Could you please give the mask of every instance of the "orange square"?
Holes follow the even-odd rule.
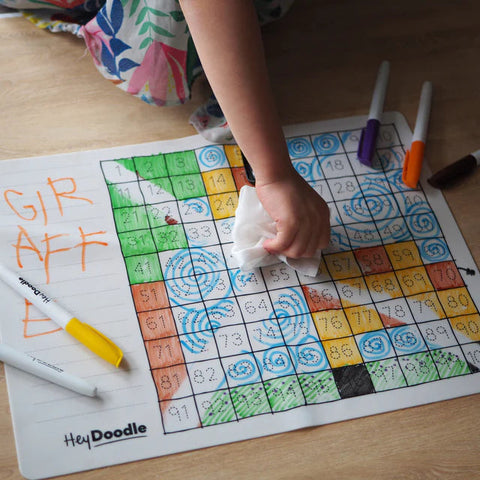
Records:
[[[159,281],[155,282],[132,285],[131,288],[133,298],[137,312],[141,312],[169,307],[169,303],[165,285],[163,281]]]
[[[418,309],[421,314],[428,314],[431,319],[436,317],[440,318],[444,318],[446,316],[441,304],[435,292],[427,292],[421,294],[410,296],[408,300],[412,305],[414,310]]]
[[[415,267],[396,272],[397,279],[406,297],[407,296],[422,293],[434,290],[427,273],[424,267]]]
[[[345,313],[351,328],[354,334],[357,334],[375,330],[383,329],[384,327],[377,310],[371,306],[357,306],[359,307],[346,308]]]
[[[347,251],[323,256],[331,276],[334,279],[341,279],[350,278],[354,277],[361,276],[361,272],[352,251]]]
[[[163,308],[165,309],[154,310],[146,312],[142,312],[138,313],[138,317],[141,331],[144,340],[152,340],[158,338],[163,338],[175,335],[177,334],[174,320],[170,308]]]
[[[329,310],[325,311],[312,313],[312,316],[319,336],[321,340],[327,339],[338,338],[348,336],[352,334],[348,321],[343,310]]]
[[[160,401],[171,400],[182,387],[184,382],[187,377],[187,372],[185,364],[181,364],[175,366],[152,370],[152,374],[157,390],[158,397]]]
[[[416,244],[412,241],[407,241],[409,242],[405,242],[390,244],[385,246],[385,250],[386,250],[394,269],[398,269],[407,268],[415,266],[422,265],[422,261]]]
[[[436,290],[442,290],[452,288],[464,287],[464,282],[454,262],[452,261],[446,261],[444,262],[430,264],[425,266],[431,281]]]
[[[248,181],[245,170],[243,167],[236,167],[231,169],[234,180],[238,191],[245,185],[254,186]]]
[[[302,285],[302,289],[311,312],[334,309],[339,309],[343,307],[340,300],[337,296],[337,293],[333,294],[333,290],[330,288],[326,288],[324,284],[317,284],[315,285]]]
[[[354,253],[362,271],[366,275],[376,273],[381,273],[390,271],[393,269],[386,252],[382,246],[376,246],[378,247],[364,248],[355,250]]]
[[[447,316],[449,317],[478,313],[474,303],[467,289],[463,287],[460,288],[438,291],[437,294],[444,309]]]
[[[363,360],[353,337],[346,337],[339,339],[324,341],[323,346],[329,361],[332,368],[336,368],[348,365],[352,365],[362,363]]]
[[[181,346],[177,336],[164,339],[159,339],[147,341],[146,340],[145,345],[151,368],[163,368],[184,363],[184,359]]]
[[[202,174],[203,181],[208,195],[235,191],[236,189],[235,183],[230,168],[222,168],[204,172]]]

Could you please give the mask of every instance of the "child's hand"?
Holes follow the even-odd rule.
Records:
[[[318,249],[326,248],[329,242],[330,234],[330,212],[326,203],[293,168],[291,174],[277,181],[266,184],[256,183],[257,194],[264,208],[276,222],[277,230],[276,237],[266,240],[263,245],[265,249],[271,253],[280,254],[293,258],[312,257]]]

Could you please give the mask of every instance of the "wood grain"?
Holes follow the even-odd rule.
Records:
[[[387,93],[386,110],[400,110],[413,128],[422,81],[431,80],[434,86],[434,97],[426,154],[433,171],[480,147],[480,60],[480,3],[475,1],[445,0],[430,1],[406,0],[399,2],[344,0],[298,0],[285,18],[264,28],[265,47],[274,90],[284,125],[367,113],[378,64],[386,58],[391,62],[391,78]],[[169,479],[334,479],[480,479],[480,422],[479,395],[467,397],[359,419],[81,473],[66,477],[80,480]],[[81,40],[69,35],[54,35],[36,28],[22,18],[0,19],[0,160],[99,148],[188,136],[195,133],[188,121],[190,114],[209,96],[206,81],[200,78],[194,87],[192,103],[161,109],[149,106],[114,87],[97,72]],[[480,265],[480,172],[480,168],[469,179],[444,194],[476,261]],[[0,478],[7,480],[22,479],[18,470],[3,366],[0,370]]]

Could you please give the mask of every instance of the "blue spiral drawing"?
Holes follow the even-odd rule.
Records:
[[[364,196],[370,196],[387,195],[392,193],[387,182],[386,177],[382,174],[377,174],[375,175],[367,175],[362,177],[359,183]],[[377,181],[381,179],[383,181]]]
[[[313,149],[311,144],[308,138],[302,137],[298,137],[292,138],[287,139],[287,144],[289,152],[291,159],[304,158],[313,155]]]
[[[393,348],[388,334],[384,331],[376,331],[367,333],[361,336],[359,340],[357,336],[359,349],[365,361],[377,360],[389,357],[393,354]]]
[[[318,155],[322,155],[333,154],[339,150],[340,146],[340,142],[337,136],[333,134],[326,133],[315,137],[314,136],[313,143],[314,148]]]
[[[309,309],[303,294],[299,288],[289,287],[291,288],[284,289],[278,296],[277,300],[273,304],[275,312],[278,318],[282,317],[300,315],[309,313]]]
[[[183,210],[187,212],[191,212],[191,214],[195,214],[195,220],[212,219],[212,213],[207,198],[190,198],[178,203],[184,206]],[[183,221],[187,221],[190,215],[184,213],[184,217],[188,217]]]
[[[203,148],[199,151],[198,156],[199,163],[204,167],[209,170],[217,168],[224,168],[229,167],[229,163],[222,147],[214,145]]]
[[[305,314],[303,315],[287,316],[279,317],[278,321],[284,340],[287,345],[298,344],[302,344],[316,340],[318,339],[310,334],[311,329],[314,329],[312,320],[310,314]]]
[[[403,182],[402,177],[402,169],[397,169],[390,172],[386,172],[386,175],[388,179],[389,183],[390,186],[393,192],[398,192],[409,191],[410,187],[406,186]]]
[[[368,206],[367,199],[363,197],[362,193],[358,192],[350,200],[338,206],[340,207],[343,215],[352,219],[356,223],[361,223],[372,220],[372,217],[369,210]]]
[[[315,158],[310,159],[302,160],[297,160],[293,161],[293,165],[296,170],[306,181],[311,182],[321,179],[323,176],[318,160]]]
[[[400,215],[397,205],[393,196],[381,195],[382,196],[366,197],[366,201],[372,216],[375,220],[379,220],[396,217]]]
[[[398,355],[415,353],[427,350],[427,348],[420,333],[417,329],[407,325],[408,326],[397,327],[389,330],[388,333]]]
[[[243,355],[236,360],[229,364],[226,370],[226,374],[229,378],[233,380],[233,384],[247,384],[254,383],[260,381],[260,377],[259,373],[255,359],[252,354],[247,355]]]
[[[275,376],[286,376],[295,373],[293,366],[288,353],[285,349],[270,349],[265,351],[256,353],[261,374],[268,373]]]
[[[439,262],[447,260],[451,258],[449,250],[447,245],[445,241],[441,238],[431,238],[417,242],[419,248],[420,254],[424,263],[430,263]]]
[[[380,162],[384,171],[391,171],[395,169],[401,168],[403,164],[403,154],[401,154],[393,148],[388,148],[390,149],[382,150],[379,154]]]
[[[276,319],[275,314],[272,313],[269,319],[264,320],[256,324],[256,326],[249,334],[253,340],[267,347],[276,347],[284,344],[283,338]],[[258,327],[259,324],[262,327]]]
[[[340,225],[338,226],[332,226],[330,234],[330,242],[327,248],[329,253],[339,252],[342,251],[351,250],[349,240],[344,228]]]
[[[329,366],[328,359],[320,342],[312,343],[290,347],[289,347],[296,372],[304,372],[319,371],[327,369]]]
[[[441,233],[440,228],[433,213],[431,212],[421,212],[423,213],[411,215],[405,218],[413,237],[417,239],[439,237]]]
[[[381,237],[385,243],[390,243],[408,240],[412,238],[409,230],[403,218],[395,218],[389,219],[376,221],[376,224]]]
[[[182,307],[185,312],[180,322],[177,322],[178,331],[183,348],[194,354],[201,354],[207,345],[212,341],[213,335],[208,317],[204,309],[198,309],[194,307]]]

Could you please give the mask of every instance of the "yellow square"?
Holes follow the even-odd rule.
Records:
[[[380,329],[384,328],[383,324],[376,309],[370,306],[360,306],[344,309],[351,328],[354,334],[357,334]]]
[[[391,298],[397,298],[403,296],[403,293],[397,280],[395,273],[391,272],[369,275],[365,277],[366,282],[373,298],[384,300]]]
[[[450,319],[450,322],[453,328],[467,338],[473,341],[480,341],[480,314],[474,314],[472,315],[468,315],[455,317]]]
[[[226,168],[218,169],[205,172],[202,173],[203,181],[208,195],[216,194],[220,193],[236,191],[235,183],[230,169]]]
[[[231,167],[243,167],[243,161],[240,148],[236,145],[225,145],[224,147],[225,153]]]
[[[401,270],[396,272],[397,279],[403,291],[406,296],[422,293],[435,290],[424,267],[415,267],[409,269]]]
[[[345,337],[345,338],[326,341],[322,342],[323,346],[332,368],[336,368],[348,365],[352,365],[362,363],[363,361],[360,353],[353,337]]]
[[[214,195],[208,197],[213,215],[216,220],[235,216],[235,212],[238,205],[238,192],[232,192],[230,193],[225,193]]]
[[[412,241],[407,241],[409,242],[404,242],[385,245],[385,249],[394,268],[395,269],[407,268],[415,266],[422,265],[422,261],[416,244]]]
[[[320,339],[327,339],[344,337],[352,334],[346,317],[343,311],[344,310],[337,309],[333,310],[328,310],[312,313],[315,325]]]
[[[327,266],[329,270],[330,274],[333,279],[342,279],[354,277],[361,276],[361,271],[352,252],[348,251],[349,252],[342,252],[334,254],[326,255],[324,257]]]
[[[449,317],[478,313],[474,303],[467,289],[463,287],[459,288],[437,291],[438,296],[447,316]]]

